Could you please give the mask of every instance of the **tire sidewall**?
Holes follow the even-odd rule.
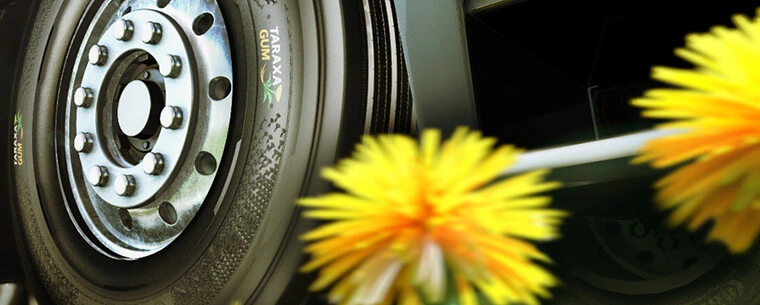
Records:
[[[40,4],[32,29],[19,83],[19,92],[11,113],[22,113],[25,130],[23,164],[13,168],[14,209],[19,218],[17,231],[25,237],[22,250],[27,258],[26,270],[47,297],[57,304],[94,303],[204,304],[233,299],[248,303],[250,297],[267,286],[268,271],[281,250],[283,241],[296,223],[285,225],[297,213],[294,203],[309,176],[316,105],[304,104],[305,87],[308,80],[304,75],[303,50],[298,1],[236,0],[220,1],[225,14],[236,64],[234,86],[233,92],[235,103],[245,103],[245,109],[234,108],[245,113],[236,123],[242,130],[234,141],[230,141],[222,163],[234,164],[234,171],[216,178],[225,187],[215,187],[219,201],[206,202],[196,218],[209,219],[207,225],[195,227],[193,235],[184,234],[170,247],[141,264],[133,262],[109,262],[113,268],[130,274],[116,274],[115,277],[139,276],[147,283],[144,287],[134,287],[121,291],[86,273],[109,272],[108,264],[99,264],[85,257],[72,257],[83,244],[84,240],[71,240],[76,228],[61,221],[66,210],[49,208],[62,198],[58,186],[55,163],[56,144],[62,136],[54,132],[55,104],[60,90],[67,90],[58,83],[70,40],[80,17],[89,11],[84,1],[48,0]],[[262,103],[263,93],[259,80],[261,47],[260,32],[277,28],[281,44],[282,97],[269,108]],[[149,272],[145,267],[159,264],[158,271]]]
[[[626,295],[602,290],[576,278],[572,274],[566,273],[560,274],[565,284],[554,292],[554,298],[548,301],[547,304],[566,305],[574,305],[578,304],[595,305],[617,304],[626,305],[721,305],[760,304],[760,288],[755,284],[760,276],[760,248],[756,247],[751,252],[737,257],[727,257],[706,274],[685,286],[661,293],[649,295]]]

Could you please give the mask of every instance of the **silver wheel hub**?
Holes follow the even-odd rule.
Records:
[[[117,114],[118,124],[123,134],[130,137],[149,136],[157,132],[159,127],[158,120],[156,113],[161,109],[164,103],[161,89],[157,84],[140,80],[134,80],[127,85],[123,90],[117,106]]]
[[[163,7],[157,7],[155,1],[133,0],[122,3],[115,14],[106,14],[107,4],[100,10],[101,16],[89,29],[74,70],[67,108],[65,131],[67,169],[78,211],[82,215],[84,226],[97,240],[93,245],[104,253],[119,259],[139,259],[161,250],[174,240],[188,225],[205,200],[212,186],[228,135],[232,103],[232,68],[229,41],[220,9],[213,1],[173,1]],[[213,20],[199,36],[193,27],[195,19],[202,15],[207,19],[210,12]],[[212,98],[209,92],[218,92],[213,80],[226,79],[223,95]],[[108,27],[96,35],[98,23]]]

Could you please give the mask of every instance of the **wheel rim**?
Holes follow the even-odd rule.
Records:
[[[124,2],[116,8],[104,5],[94,23],[106,29],[97,34],[96,26],[91,27],[84,38],[73,70],[66,110],[62,151],[66,161],[65,171],[72,184],[74,202],[69,209],[82,217],[71,217],[88,243],[102,253],[116,259],[135,260],[154,254],[167,246],[182,233],[201,207],[213,184],[229,131],[232,102],[232,65],[229,40],[221,10],[215,2],[198,1],[191,3],[180,2],[132,0]]]
[[[724,252],[719,247],[702,245],[694,236],[683,232],[660,232],[638,219],[609,219],[593,217],[586,217],[586,221],[595,241],[601,248],[606,258],[596,258],[596,260],[610,259],[620,266],[622,272],[600,272],[597,266],[580,264],[573,266],[573,271],[577,277],[601,289],[624,294],[633,295],[661,293],[687,285],[711,270],[724,258]],[[597,254],[588,254],[592,257]]]

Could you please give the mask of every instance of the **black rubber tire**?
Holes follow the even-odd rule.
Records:
[[[15,90],[13,86],[17,74],[16,68],[20,55],[20,49],[23,39],[24,28],[30,23],[29,8],[30,3],[26,2],[2,0],[0,4],[0,41],[7,42],[0,45],[0,71],[4,71],[0,75],[0,118],[10,117],[8,106]],[[0,162],[0,195],[0,234],[0,283],[15,283],[22,282],[24,278],[17,250],[17,241],[13,233],[10,203],[9,181],[7,174],[13,162]],[[12,143],[12,127],[8,124],[0,124],[0,134],[2,138],[0,146],[0,160],[11,160],[12,150],[6,148],[7,143]]]
[[[70,54],[77,54],[82,34],[98,7],[107,0],[79,1],[43,0],[36,2],[36,16],[29,32],[19,77],[14,84],[18,89],[9,112],[23,114],[23,164],[10,169],[12,205],[26,274],[40,303],[69,304],[294,304],[319,303],[319,298],[306,294],[311,275],[299,275],[296,270],[304,258],[297,236],[315,224],[302,218],[294,203],[299,196],[326,192],[331,186],[318,178],[318,169],[347,154],[364,132],[411,132],[413,125],[410,100],[400,45],[396,30],[390,1],[366,1],[369,12],[361,1],[219,0],[228,28],[235,61],[232,128],[214,187],[195,218],[182,235],[167,248],[152,256],[131,262],[114,260],[99,253],[80,236],[66,207],[71,198],[66,175],[60,174],[58,149],[62,144],[59,111],[65,96],[73,62]],[[262,94],[258,90],[258,30],[280,27],[286,74],[283,85],[283,98],[270,109],[261,105]]]
[[[757,284],[760,277],[760,251],[755,250],[751,253],[740,257],[726,258],[713,269],[696,280],[680,288],[656,294],[646,295],[626,295],[602,290],[574,277],[571,273],[557,271],[565,285],[554,291],[554,298],[545,304],[562,305],[605,305],[609,304],[632,305],[747,305],[760,304],[760,288]]]
[[[582,225],[586,221],[584,215],[606,215],[604,217],[627,219],[636,214],[651,216],[651,199],[654,195],[651,185],[662,175],[651,175],[642,177],[569,188],[553,193],[554,204],[561,208],[569,210],[575,216],[565,221],[561,230],[564,238],[542,245],[543,250],[551,256],[557,263],[549,267],[564,284],[553,290],[554,298],[543,303],[557,305],[606,305],[610,304],[629,305],[746,305],[760,304],[760,288],[757,284],[760,279],[760,245],[757,245],[746,253],[734,256],[727,254],[711,269],[691,282],[681,287],[654,294],[628,295],[604,290],[574,275],[574,270],[579,266],[589,266],[594,263],[600,266],[609,266],[610,263],[601,262],[607,254],[587,227]],[[580,170],[593,171],[595,167],[587,165],[553,171],[554,178],[566,181],[573,181],[560,178],[574,172],[577,179]],[[616,167],[599,163],[597,167],[609,170]],[[625,166],[630,160],[621,158],[618,166]],[[658,217],[654,217],[652,228],[662,222]],[[579,260],[579,256],[590,256],[594,259],[583,258]],[[695,242],[701,242],[703,238],[695,237]],[[723,247],[715,242],[711,244],[719,248]]]

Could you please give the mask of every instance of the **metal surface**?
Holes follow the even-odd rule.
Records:
[[[465,33],[463,5],[462,0],[396,0],[395,6],[404,52],[419,128],[440,128],[444,134],[449,134],[458,126],[478,127],[469,61],[468,47]]]
[[[114,185],[114,189],[116,193],[120,196],[126,196],[124,197],[130,196],[135,193],[136,185],[135,180],[133,176],[122,174],[115,178]]]
[[[232,74],[229,40],[220,8],[213,2],[193,2],[173,1],[160,9],[153,0],[134,0],[121,3],[117,7],[106,1],[88,30],[72,75],[70,105],[66,108],[65,141],[64,153],[68,162],[65,169],[72,184],[74,202],[68,209],[82,216],[83,222],[72,219],[90,244],[102,253],[117,259],[134,260],[150,255],[164,248],[181,233],[198,211],[210,189],[216,175],[216,162],[221,159],[229,128],[232,93],[212,102],[209,87],[213,79],[223,79],[231,84]],[[200,14],[212,14],[214,18],[208,29],[202,33],[193,32],[193,22]],[[76,139],[78,133],[91,133],[91,147],[84,148],[84,138]],[[197,167],[197,159],[214,160],[214,166]],[[96,240],[90,240],[84,230],[90,231]],[[133,33],[140,33],[140,39],[134,39]]]
[[[159,70],[161,74],[165,77],[174,78],[178,76],[181,70],[182,65],[180,57],[173,55],[164,55],[161,59],[159,63]]]
[[[98,45],[93,45],[90,49],[88,57],[90,64],[97,66],[101,66],[107,62],[108,56],[108,50],[106,46]]]
[[[0,305],[11,305],[13,300],[13,297],[16,293],[17,288],[18,290],[18,285],[16,284],[0,284]]]
[[[77,152],[82,153],[87,153],[91,152],[93,144],[93,138],[91,134],[85,132],[81,132],[76,135],[74,142],[74,148]]]
[[[113,26],[112,25],[114,38],[118,40],[124,41],[128,41],[132,38],[134,31],[134,23],[130,20],[120,19],[122,20],[118,20]]]
[[[140,80],[134,80],[128,84],[122,91],[117,108],[117,114],[118,124],[122,132],[126,135],[132,137],[145,133],[151,134],[155,131],[155,127],[150,125],[158,125],[156,115],[150,115],[156,111],[158,104],[162,104],[162,94],[159,88],[151,88],[149,84]],[[155,123],[151,122],[152,119]]]
[[[20,284],[0,284],[0,305],[9,305],[32,304],[28,299],[24,286]]]
[[[94,98],[94,94],[91,88],[80,87],[75,91],[73,99],[74,100],[74,104],[78,107],[86,108],[90,106]]]
[[[146,174],[151,175],[159,175],[163,171],[164,165],[164,160],[163,156],[159,153],[155,153],[151,152],[151,153],[146,154],[142,161],[143,170]]]
[[[164,128],[171,129],[177,129],[182,125],[182,121],[183,117],[181,108],[174,106],[166,106],[161,112],[160,116],[160,120],[161,124]]]
[[[163,31],[162,27],[160,24],[150,21],[146,22],[141,31],[141,39],[144,43],[149,44],[156,44],[162,39]]]
[[[123,153],[124,149],[117,127],[129,127],[121,130],[127,137],[138,135],[145,124],[151,119],[144,104],[150,100],[147,86],[139,80],[130,80],[128,72],[131,66],[139,66],[146,53],[151,58],[159,58],[163,55],[170,52],[186,58],[191,58],[191,51],[179,29],[170,26],[173,21],[156,11],[134,10],[125,16],[138,25],[162,23],[168,25],[164,28],[161,44],[149,45],[136,40],[125,42],[116,40],[112,35],[103,35],[97,44],[109,47],[113,55],[103,67],[90,66],[83,72],[82,85],[93,89],[97,97],[93,106],[87,109],[78,109],[73,116],[76,131],[93,133],[97,139],[92,153],[78,156],[83,168],[88,168],[95,165],[106,166],[113,175],[122,174],[129,174],[134,176],[138,184],[144,185],[130,199],[125,199],[113,192],[107,184],[93,190],[99,198],[108,204],[123,208],[134,208],[147,204],[173,177],[169,175],[154,177],[145,177],[128,154]],[[191,120],[195,118],[192,109],[212,109],[217,105],[208,103],[204,106],[196,96],[196,80],[194,73],[187,73],[181,77],[164,81],[165,92],[163,98],[165,102],[187,109]],[[198,131],[202,137],[204,130],[196,130],[189,124],[175,130],[162,130],[152,150],[165,154],[167,161],[167,171],[172,172],[181,168],[183,155],[190,152],[184,150],[185,142],[192,139],[194,132]],[[220,104],[217,108],[220,112],[225,110],[229,113],[230,104]],[[111,96],[120,96],[119,102],[115,106],[112,102]],[[119,91],[125,75],[128,85]],[[114,106],[118,109],[116,119],[112,115]],[[197,124],[197,128],[205,128],[204,124]],[[129,55],[140,54],[133,59]],[[111,74],[113,68],[117,72]]]
[[[95,166],[90,169],[87,175],[87,179],[89,183],[93,186],[105,186],[109,179],[109,174],[107,168],[103,166]]]

